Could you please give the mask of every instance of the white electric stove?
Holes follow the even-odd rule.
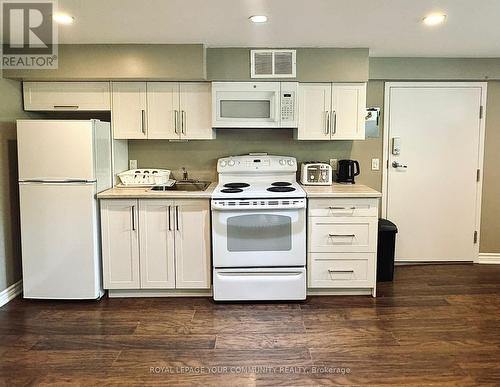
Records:
[[[306,296],[306,194],[296,181],[297,164],[295,158],[262,154],[252,154],[218,159],[219,183],[212,196],[211,206],[212,210],[213,266],[214,299],[220,301],[255,300],[303,300]]]

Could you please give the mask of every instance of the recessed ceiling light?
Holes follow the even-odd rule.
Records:
[[[263,23],[267,22],[268,19],[267,16],[263,15],[256,15],[249,17],[249,20],[253,22],[254,23]]]
[[[444,14],[432,14],[432,15],[425,16],[423,20],[424,24],[431,26],[442,24],[446,19],[447,16]]]
[[[74,21],[74,17],[67,14],[55,14],[53,17],[53,19],[56,23],[61,24],[68,25],[73,23]]]

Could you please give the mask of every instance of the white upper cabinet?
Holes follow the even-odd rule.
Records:
[[[330,140],[330,124],[331,96],[332,88],[330,83],[322,83],[320,84],[299,84],[299,109],[298,132],[297,138],[301,140]]]
[[[211,99],[211,84],[206,82],[195,82],[189,83],[180,83],[180,126],[181,138],[186,139],[215,139],[215,132],[212,128],[211,109],[212,100]]]
[[[299,88],[299,122],[296,134],[296,139],[301,140],[353,140],[365,138],[366,92],[366,83],[300,83]]]
[[[171,140],[212,139],[216,137],[211,125],[211,84],[207,82],[112,82],[112,113],[115,139],[167,139]]]
[[[366,84],[338,84],[334,83],[332,87],[332,109],[333,113],[332,122],[331,138],[335,140],[344,140],[365,139],[366,94]]]
[[[146,82],[112,82],[112,118],[114,139],[143,139],[147,138],[147,109]]]
[[[110,86],[110,82],[23,82],[24,109],[27,111],[109,111],[111,107]]]
[[[179,83],[173,82],[147,82],[147,97],[148,135],[148,139],[180,139],[179,87]]]

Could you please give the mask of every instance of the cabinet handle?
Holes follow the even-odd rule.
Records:
[[[146,134],[145,113],[145,109],[141,110],[141,130],[144,135]]]
[[[337,118],[336,113],[336,112],[334,109],[332,112],[332,118],[333,116],[332,120],[333,124],[332,134],[336,134],[336,129],[337,123],[336,116]]]
[[[135,222],[135,206],[132,206],[131,209],[132,226],[132,231],[136,231]]]
[[[335,210],[354,210],[357,208],[355,207],[351,207],[347,208],[347,207],[329,206],[328,209]]]
[[[174,130],[177,135],[178,133],[178,120],[179,122],[178,115],[178,110],[174,110]]]
[[[56,109],[72,109],[76,110],[79,109],[79,105],[53,105],[53,108]]]
[[[186,118],[186,114],[184,110],[182,110],[181,113],[181,130],[182,134],[183,134],[187,133],[185,131]]]
[[[330,115],[329,111],[325,111],[325,134],[328,134],[330,129]]]
[[[350,237],[354,238],[355,236],[355,234],[328,234],[330,238],[331,237]]]
[[[340,270],[328,269],[328,272],[331,273],[354,273],[354,270]]]
[[[180,231],[179,226],[179,206],[175,206],[176,225],[176,230],[179,231]]]
[[[171,224],[171,206],[168,206],[168,230],[171,231],[172,231]]]

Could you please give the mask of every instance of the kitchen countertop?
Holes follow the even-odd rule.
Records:
[[[212,182],[206,190],[202,191],[152,191],[150,187],[115,187],[97,194],[97,199],[173,199],[210,199],[211,196],[218,182]]]
[[[378,198],[382,196],[381,193],[371,188],[361,184],[341,184],[335,183],[328,186],[308,186],[302,185],[302,187],[306,192],[308,198]]]

